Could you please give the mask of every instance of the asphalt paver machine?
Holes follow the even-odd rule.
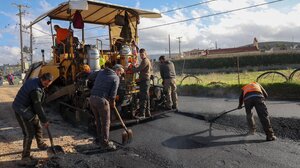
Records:
[[[125,68],[125,73],[120,83],[116,103],[122,117],[126,123],[137,123],[141,120],[133,118],[139,112],[139,85],[137,75],[132,72],[130,67],[138,63],[138,58],[137,54],[139,38],[138,33],[138,27],[141,17],[150,18],[158,18],[162,16],[159,13],[101,2],[89,1],[83,1],[82,4],[73,4],[69,1],[62,4],[40,16],[29,25],[32,26],[46,19],[52,34],[52,45],[48,45],[52,50],[52,56],[51,60],[47,62],[43,61],[32,64],[27,72],[25,79],[36,77],[44,73],[49,72],[54,75],[54,81],[48,89],[48,95],[46,101],[47,105],[59,104],[59,110],[63,117],[75,124],[86,126],[93,129],[93,116],[89,107],[90,88],[93,83],[93,78],[102,67],[105,61],[109,61],[115,64],[120,64]],[[165,101],[164,94],[162,86],[156,85],[152,82],[150,90],[152,117],[167,112],[163,110]],[[109,44],[107,50],[102,47],[102,41],[97,39],[94,44],[90,44],[86,43],[85,35],[89,28],[83,28],[85,24],[93,24],[97,26],[91,28],[107,28]],[[54,21],[65,21],[69,26],[69,34],[66,40],[58,46],[54,30]],[[85,74],[85,66],[88,64],[93,73],[89,75]],[[81,37],[75,37],[74,31],[81,31]],[[79,19],[79,29],[73,28],[78,26],[78,17]]]

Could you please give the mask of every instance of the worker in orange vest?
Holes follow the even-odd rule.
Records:
[[[268,96],[267,92],[265,90],[260,84],[256,82],[252,82],[252,83],[246,85],[242,87],[242,91],[239,100],[239,104],[238,108],[241,109],[244,102],[247,118],[247,120],[249,128],[249,134],[253,135],[256,131],[256,127],[255,122],[253,115],[252,108],[255,107],[257,113],[264,130],[266,135],[266,140],[269,141],[273,141],[277,139],[275,135],[274,137],[274,132],[271,125],[267,108],[264,101]]]
[[[64,50],[67,54],[70,46],[68,38],[72,36],[72,31],[68,29],[62,28],[58,25],[54,25],[54,28],[56,32],[56,40],[55,38],[56,45],[58,52],[58,54],[60,54],[64,53]]]

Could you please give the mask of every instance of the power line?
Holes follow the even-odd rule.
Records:
[[[276,1],[272,1],[264,3],[253,5],[247,7],[239,8],[231,10],[226,11],[213,14],[197,17],[184,20],[173,22],[157,25],[148,27],[141,28],[138,30],[143,30],[159,27],[175,24],[185,22],[194,20],[202,18],[212,17],[213,16],[225,14],[234,12],[247,9],[253,8],[269,4],[276,3],[281,1],[285,1],[283,0],[274,0]]]
[[[51,36],[51,34],[49,33],[34,27],[31,27],[34,29],[40,32],[48,35]]]
[[[186,6],[173,9],[161,12],[162,13],[167,13],[172,12],[183,9],[192,7],[204,4],[209,3],[214,1],[218,1],[216,0],[207,0],[209,1],[205,1],[198,3]]]

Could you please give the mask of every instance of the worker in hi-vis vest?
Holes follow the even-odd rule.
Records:
[[[252,83],[246,85],[242,87],[242,91],[239,100],[239,104],[238,108],[241,109],[244,102],[247,118],[247,120],[249,128],[249,134],[253,135],[256,131],[256,127],[255,122],[253,115],[252,108],[255,107],[257,113],[264,130],[266,135],[266,139],[267,141],[271,141],[276,140],[276,136],[274,136],[274,132],[271,125],[267,108],[264,101],[268,96],[267,92],[265,90],[260,84],[256,82],[252,82]]]

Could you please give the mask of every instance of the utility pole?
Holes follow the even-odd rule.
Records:
[[[169,47],[169,59],[171,59],[171,49],[170,38],[170,34],[168,35]]]
[[[177,38],[179,41],[179,55],[181,58],[181,38],[183,37],[177,37]]]
[[[32,23],[31,21],[30,26],[30,56],[31,66],[33,62],[33,40],[32,27],[31,23]]]
[[[22,11],[22,8],[29,8],[28,6],[24,5],[17,4],[13,3],[13,6],[14,4],[17,8],[18,6],[19,12],[17,15],[19,16],[20,34],[20,47],[21,53],[20,51],[21,57],[21,71],[23,74],[25,69],[24,66],[24,62],[23,47],[23,42],[22,31],[23,33],[22,26],[23,28],[22,21],[22,15],[26,13]]]

